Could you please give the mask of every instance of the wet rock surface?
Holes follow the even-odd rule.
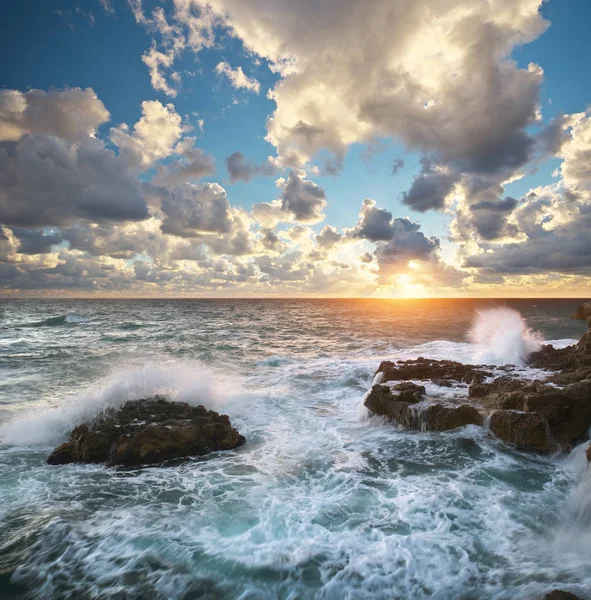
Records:
[[[494,374],[484,366],[467,365],[459,362],[446,360],[429,360],[421,357],[415,360],[408,360],[395,362],[383,361],[376,372],[382,372],[382,382],[406,380],[428,380],[440,384],[447,382],[476,383],[484,381],[486,377],[490,377]]]
[[[520,379],[512,375],[513,366],[497,367],[466,365],[457,361],[420,359],[394,362],[383,360],[377,371],[379,383],[371,388],[364,402],[370,413],[386,417],[410,429],[444,431],[470,424],[482,425],[486,422],[492,434],[522,450],[544,453],[569,449],[575,444],[587,438],[591,422],[591,318],[590,327],[576,344],[563,349],[546,346],[530,356],[528,366],[543,369],[542,379],[533,381]],[[464,388],[469,384],[467,399],[465,393],[443,399],[428,396],[425,387],[416,382],[432,382],[440,386]],[[582,308],[576,313],[584,315],[587,308]],[[507,373],[499,376],[499,370]],[[583,307],[591,308],[590,302]]]
[[[110,409],[92,423],[78,426],[71,432],[69,440],[55,449],[48,458],[48,464],[87,463],[105,463],[109,466],[133,467],[161,463],[171,460],[204,455],[214,451],[232,449],[244,444],[245,438],[233,428],[227,415],[221,415],[202,406],[193,406],[180,402],[169,402],[164,397],[156,397],[128,402],[118,409]]]
[[[471,424],[481,425],[483,418],[476,408],[468,404],[454,405],[449,405],[441,403],[431,403],[423,402],[425,388],[409,381],[392,386],[380,384],[374,385],[365,400],[365,406],[374,414],[387,417],[408,428],[437,431],[444,431]]]
[[[560,590],[553,590],[553,591],[545,595],[542,600],[582,600],[580,597],[568,592]]]

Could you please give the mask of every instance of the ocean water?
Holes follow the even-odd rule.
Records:
[[[423,356],[474,362],[517,362],[543,338],[563,346],[579,338],[586,326],[569,318],[580,302],[573,300],[407,300],[124,300],[0,301],[0,598],[241,599],[534,599],[556,587],[591,598],[591,482],[585,475],[584,446],[565,456],[543,457],[516,452],[475,426],[441,434],[406,431],[364,413],[363,400],[380,360]],[[99,465],[46,466],[47,454],[66,437],[72,427],[108,407],[158,392],[227,413],[248,442],[236,451],[213,454],[175,467],[116,470]],[[501,305],[519,311],[527,326],[513,312],[485,312]],[[432,394],[467,393],[429,386]],[[522,376],[533,378],[541,373],[523,367]]]

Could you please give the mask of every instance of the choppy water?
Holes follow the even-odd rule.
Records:
[[[216,301],[0,301],[0,598],[168,598],[189,599],[534,598],[556,587],[591,596],[591,498],[582,447],[567,457],[544,458],[515,452],[474,426],[444,434],[407,433],[376,419],[364,420],[361,402],[380,359],[422,356],[472,361],[483,351],[465,339],[476,310],[500,304],[494,301],[260,300]],[[97,466],[46,466],[47,453],[79,422],[102,407],[160,391],[182,400],[193,400],[229,414],[235,427],[248,438],[245,447],[174,467],[119,471]],[[569,319],[578,301],[505,301],[522,313],[529,326],[562,345],[581,336],[585,325]]]

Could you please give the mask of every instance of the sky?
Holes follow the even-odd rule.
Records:
[[[589,74],[591,2],[584,0],[251,0],[7,0],[0,4],[0,106],[0,296],[244,297],[589,297],[591,293],[591,80]]]

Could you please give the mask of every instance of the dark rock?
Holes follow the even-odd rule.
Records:
[[[585,332],[577,344],[560,349],[557,349],[550,345],[543,346],[541,350],[530,355],[528,362],[529,366],[551,370],[557,370],[569,372],[586,367],[591,367],[591,326]]]
[[[553,590],[553,591],[545,595],[542,600],[582,600],[581,598],[569,592],[564,591],[560,590]]]
[[[482,425],[483,419],[481,414],[475,407],[468,404],[462,404],[458,406],[447,405],[439,403],[432,403],[414,417],[419,426],[415,428],[436,431],[445,431],[454,429],[468,425]]]
[[[575,313],[572,317],[573,319],[587,321],[591,316],[591,302],[587,302],[580,305]]]
[[[465,404],[458,406],[453,406],[435,402],[424,406],[417,406],[425,394],[425,388],[409,382],[391,386],[378,384],[372,388],[365,401],[365,406],[374,414],[387,417],[408,428],[423,430],[443,431],[457,428],[470,424],[482,425],[482,417],[475,407]]]
[[[438,383],[443,382],[481,383],[487,377],[492,377],[492,372],[485,370],[484,366],[467,365],[454,361],[443,360],[443,361],[419,358],[414,360],[399,361],[395,362],[383,361],[377,371],[383,373],[382,382],[405,380],[430,380]]]
[[[410,382],[405,382],[392,387],[379,384],[373,386],[364,403],[367,408],[374,414],[392,419],[401,424],[406,425],[409,418],[409,406],[420,402],[425,392],[424,386],[420,386]]]
[[[504,377],[500,377],[486,384],[472,385],[469,390],[469,397],[488,410],[511,410],[537,414],[546,421],[549,433],[555,442],[566,449],[585,438],[591,424],[591,380],[586,380],[560,388],[541,381],[528,382]]]
[[[509,410],[501,410],[493,412],[490,418],[490,429],[498,438],[515,445],[518,450],[530,450],[544,453],[548,452],[552,449],[553,445],[549,435],[547,423],[545,419],[538,414],[521,412]]]
[[[54,450],[48,458],[48,464],[85,463],[98,463],[105,462],[110,466],[137,466],[162,463],[169,460],[204,455],[210,452],[235,448],[244,444],[245,440],[231,425],[228,417],[206,409],[202,406],[193,406],[180,402],[169,402],[157,396],[149,399],[128,402],[117,410],[109,409],[92,424],[78,426],[71,432],[69,440]]]

